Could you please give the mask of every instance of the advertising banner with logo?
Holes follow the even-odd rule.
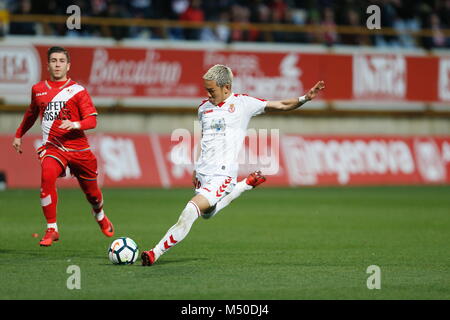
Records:
[[[322,136],[278,135],[276,131],[258,130],[249,130],[239,160],[241,177],[247,176],[250,172],[260,169],[269,177],[266,186],[327,186],[382,185],[450,184],[450,136],[445,137],[357,136]],[[90,143],[98,161],[98,180],[101,185],[107,187],[190,187],[196,148],[196,141],[187,130],[179,134],[169,135],[93,134],[89,136]],[[11,145],[13,136],[0,135],[0,148],[4,151],[0,161],[0,172],[5,173],[7,188],[38,188],[40,181],[40,166],[35,150],[41,145],[41,137],[37,135],[26,135],[23,139],[23,155],[16,154]],[[68,170],[67,177],[58,180],[58,187],[76,187],[77,183]]]
[[[205,49],[199,46],[162,47],[116,46],[80,46],[67,43],[72,63],[70,76],[88,89],[94,98],[105,103],[139,104],[143,106],[162,105],[195,107],[205,96],[202,80],[202,76],[208,68],[215,64],[224,64],[230,66],[235,74],[233,90],[237,93],[244,93],[264,99],[279,99],[301,95],[319,80],[325,80],[327,88],[321,95],[319,101],[354,101],[383,103],[402,102],[414,102],[450,104],[450,56],[430,56],[408,53],[391,53],[372,51],[337,52],[320,50],[316,51],[296,49],[265,49],[252,50],[235,46],[231,49]],[[47,77],[47,46],[42,44],[9,45],[7,41],[0,46],[0,96],[7,101],[20,101],[26,105],[32,84]]]

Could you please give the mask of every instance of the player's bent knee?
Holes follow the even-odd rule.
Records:
[[[207,209],[202,212],[201,217],[204,219],[209,219],[213,216],[213,212],[216,208],[216,203],[215,205],[210,207],[210,208]]]
[[[201,213],[202,213],[210,209],[211,207],[211,205],[208,199],[204,196],[200,194],[198,194],[196,195],[189,201],[195,204]]]

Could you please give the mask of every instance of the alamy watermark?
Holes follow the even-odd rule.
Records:
[[[366,284],[368,289],[370,290],[377,289],[381,289],[381,269],[379,266],[375,265],[370,265],[366,270],[367,275],[368,274],[372,274],[368,277]]]
[[[225,121],[215,121],[210,127],[202,133],[197,122],[194,123],[194,130],[193,135],[189,130],[181,128],[174,130],[171,135],[171,141],[177,143],[171,150],[169,156],[172,163],[180,170],[180,174],[186,170],[191,170],[197,161],[197,156],[204,156],[203,161],[220,167],[238,163],[241,171],[248,171],[261,170],[264,174],[271,175],[278,174],[280,167],[280,134],[279,129],[250,129],[242,133],[243,137],[238,135],[232,139],[228,139],[225,132]],[[206,148],[201,155],[199,148],[202,134],[208,142],[207,150]],[[234,155],[238,158],[231,159],[229,155]]]
[[[377,5],[371,5],[367,7],[366,12],[366,13],[371,15],[366,19],[366,25],[369,30],[377,29],[381,29],[381,10],[379,6]]]
[[[75,5],[71,5],[67,7],[66,12],[68,14],[72,14],[67,18],[66,22],[66,26],[69,30],[73,30],[75,29],[80,30],[81,28],[81,9],[79,6]]]
[[[71,290],[76,289],[81,289],[81,270],[79,266],[77,265],[69,265],[66,270],[66,274],[70,274],[66,282],[66,285],[67,289]]]

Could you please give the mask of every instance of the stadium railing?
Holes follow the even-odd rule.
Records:
[[[213,21],[197,22],[162,19],[117,18],[81,16],[81,20],[83,25],[93,25],[110,27],[115,26],[131,27],[131,26],[160,28],[166,31],[161,34],[167,38],[167,30],[170,28],[188,28],[201,29],[206,27],[213,28],[220,26],[225,25],[232,30],[254,30],[266,32],[309,33],[323,33],[327,31],[329,27],[321,24],[311,24],[299,25],[295,24],[257,23],[227,22],[211,22]],[[423,29],[415,31],[405,30],[398,30],[393,28],[385,27],[378,29],[369,29],[364,26],[350,26],[336,25],[334,30],[337,34],[358,35],[372,35],[397,36],[405,34],[409,35],[415,38],[424,37],[433,37],[434,31],[430,29]],[[0,21],[19,22],[37,23],[42,24],[44,30],[48,30],[48,24],[65,24],[69,16],[47,15],[23,15],[11,14],[0,16]],[[445,37],[450,37],[450,29],[442,29],[441,32]]]

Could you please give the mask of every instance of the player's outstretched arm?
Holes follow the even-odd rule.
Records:
[[[268,101],[264,111],[288,111],[293,110],[299,107],[308,101],[312,100],[317,96],[319,92],[325,88],[325,84],[324,81],[319,81],[302,97],[283,100],[277,101]]]

